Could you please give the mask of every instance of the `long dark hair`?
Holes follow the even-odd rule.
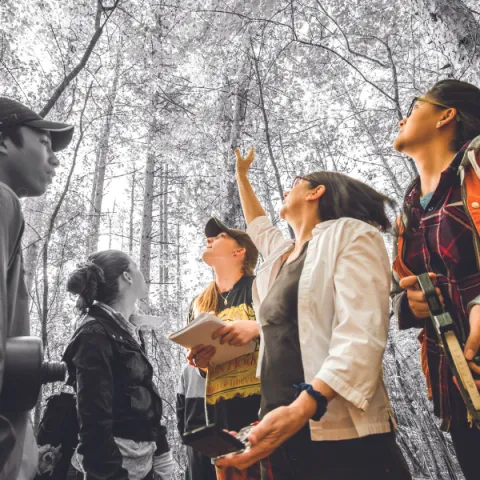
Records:
[[[480,89],[473,85],[462,81],[451,79],[438,81],[427,93],[427,95],[442,104],[457,109],[457,115],[455,136],[450,146],[453,151],[457,152],[468,142],[480,134]],[[410,184],[406,190],[405,198],[403,208],[404,213],[402,222],[404,227],[405,237],[411,235],[411,229],[408,221],[411,213],[411,205],[406,205],[406,199],[410,196],[415,188],[419,196],[420,178],[418,175]]]
[[[348,217],[358,219],[370,224],[384,232],[391,228],[391,224],[386,213],[386,204],[394,209],[395,202],[387,196],[380,193],[371,187],[360,181],[338,172],[321,171],[308,174],[304,177],[309,181],[312,188],[319,185],[325,185],[325,192],[322,196],[319,202],[319,216],[322,221],[338,219],[342,217]]]
[[[444,105],[457,109],[457,118],[456,134],[451,147],[454,152],[459,151],[466,142],[472,139],[480,134],[480,89],[473,85],[462,81],[450,79],[448,79],[437,82],[426,94]]]
[[[68,279],[67,286],[68,292],[78,295],[76,306],[81,313],[85,313],[93,304],[95,300],[107,304],[113,303],[118,297],[119,292],[118,283],[118,279],[123,272],[128,271],[131,259],[127,254],[117,250],[105,250],[90,255],[85,263],[77,265],[77,269],[71,273]]]

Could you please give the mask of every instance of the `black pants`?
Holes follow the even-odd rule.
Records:
[[[477,480],[479,476],[478,456],[480,451],[480,430],[475,427],[470,427],[466,421],[461,423],[452,423],[450,432],[453,444],[457,455],[457,459],[465,476],[466,480]]]
[[[311,441],[309,427],[303,429],[287,441],[274,452],[267,461],[262,462],[262,480],[283,480],[412,480],[405,460],[396,442],[394,433],[378,434],[350,440],[328,441]]]
[[[186,446],[187,460],[187,469],[185,477],[188,480],[216,480],[216,474],[214,465],[211,463],[211,459],[203,455],[189,446]]]

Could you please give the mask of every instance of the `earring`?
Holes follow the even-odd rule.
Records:
[[[438,121],[440,122],[437,122],[436,126],[438,127],[441,126],[442,122]]]

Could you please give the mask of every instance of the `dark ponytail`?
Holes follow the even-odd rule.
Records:
[[[440,103],[453,108],[457,109],[457,117],[456,136],[451,146],[452,150],[456,152],[460,150],[464,144],[480,134],[480,89],[469,83],[451,79],[447,79],[438,82],[426,93]]]
[[[344,217],[354,218],[363,221],[372,225],[384,232],[391,228],[391,223],[388,218],[386,212],[386,204],[394,209],[395,202],[388,197],[378,192],[364,183],[341,173],[335,172],[322,171],[309,174],[304,177],[309,180],[312,188],[318,185],[325,185],[325,191],[319,202],[319,216],[322,221],[332,220]]]
[[[78,295],[76,306],[80,312],[85,313],[93,305],[94,301],[98,301],[108,304],[110,304],[118,298],[118,279],[123,272],[128,271],[130,263],[130,257],[126,254],[120,251],[114,250],[108,250],[97,252],[89,256],[86,262],[78,265],[76,270],[70,274],[67,284],[67,291],[74,294]]]

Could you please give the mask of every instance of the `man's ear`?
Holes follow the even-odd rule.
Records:
[[[242,247],[243,248],[239,248],[235,250],[234,255],[235,256],[243,254],[241,253],[246,253],[246,248]]]
[[[5,138],[0,131],[0,155],[7,155],[8,151],[8,149],[5,142]]]
[[[324,185],[320,185],[317,187],[312,191],[307,194],[306,200],[309,201],[314,201],[319,199],[325,193],[326,189]]]

